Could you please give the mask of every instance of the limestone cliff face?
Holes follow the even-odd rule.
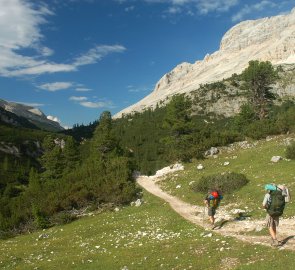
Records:
[[[114,118],[120,117],[124,114],[128,114],[137,111],[139,112],[149,107],[155,107],[160,101],[164,101],[168,98],[178,93],[189,93],[197,89],[202,84],[215,82],[229,77],[234,73],[240,74],[247,66],[250,60],[270,61],[273,65],[282,64],[291,64],[295,63],[295,8],[290,14],[277,16],[255,20],[244,21],[231,28],[224,36],[221,41],[219,50],[210,55],[206,55],[202,61],[197,61],[193,64],[187,63],[182,63],[166,74],[159,80],[153,92],[137,103],[117,113]]]

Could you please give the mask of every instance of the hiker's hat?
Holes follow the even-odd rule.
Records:
[[[265,186],[265,190],[270,190],[271,191],[276,190],[276,186],[272,184],[266,184]]]

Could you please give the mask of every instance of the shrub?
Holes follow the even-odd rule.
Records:
[[[295,142],[294,142],[286,148],[286,158],[291,159],[295,159]]]
[[[75,220],[77,218],[74,215],[68,212],[62,211],[64,212],[60,212],[53,216],[50,221],[54,225],[60,225],[67,224]]]
[[[237,190],[246,185],[249,181],[243,174],[233,173],[228,173],[226,174],[217,174],[206,176],[201,177],[201,178],[198,182],[194,184],[192,188],[195,192],[199,192],[206,193],[211,189],[215,189],[220,190],[224,193],[230,193]]]
[[[48,220],[43,212],[42,213],[38,206],[34,205],[33,205],[32,209],[32,213],[34,220],[34,224],[37,229],[44,229],[49,227],[49,223]]]

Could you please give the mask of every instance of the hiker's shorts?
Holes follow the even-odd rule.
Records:
[[[208,210],[208,216],[214,216],[216,212],[216,208],[213,207],[209,207]]]
[[[279,224],[279,216],[271,216],[268,214],[267,213],[266,220],[266,227],[277,227]]]

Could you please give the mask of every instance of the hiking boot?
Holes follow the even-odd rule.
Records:
[[[281,241],[276,240],[278,239],[272,239],[272,241],[271,246],[272,246],[276,247],[281,245],[282,244]]]

